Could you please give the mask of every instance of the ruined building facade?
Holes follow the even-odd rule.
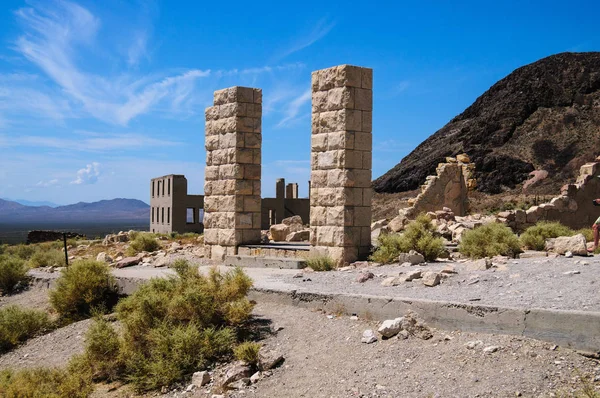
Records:
[[[154,233],[163,233],[167,234],[173,232],[184,233],[189,232],[202,233],[204,228],[203,219],[204,195],[188,195],[187,190],[187,179],[182,175],[176,175],[172,174],[152,179],[150,185],[150,204],[151,208],[150,223],[150,231]]]

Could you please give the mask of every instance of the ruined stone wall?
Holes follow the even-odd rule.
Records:
[[[312,113],[310,219],[311,233],[310,240],[312,253],[329,255],[340,264],[352,262],[369,254],[371,241],[370,234],[371,213],[372,113],[372,69],[346,65],[342,65],[312,72]]]
[[[207,153],[205,176],[204,221],[205,226],[204,237],[207,258],[215,260],[223,260],[225,256],[237,254],[237,246],[241,244],[256,244],[261,240],[261,142],[262,90],[238,86],[214,92],[214,106],[206,109],[205,145]]]
[[[573,229],[589,228],[600,215],[600,208],[593,205],[591,200],[600,198],[600,161],[584,164],[580,169],[580,175],[575,183],[565,185],[561,191],[561,195],[554,198],[548,203],[532,207],[526,211],[522,210],[506,211],[498,214],[498,221],[505,223],[517,231],[521,231],[535,224],[539,221],[557,221]]]
[[[437,168],[436,175],[428,176],[425,184],[421,186],[421,193],[414,199],[408,202],[413,206],[405,211],[408,218],[415,218],[418,214],[441,210],[445,207],[450,209],[457,216],[463,216],[467,214],[469,209],[469,202],[468,193],[475,188],[476,182],[472,177],[475,165],[471,163],[467,155],[459,155],[455,158],[447,158],[445,163],[440,163]]]

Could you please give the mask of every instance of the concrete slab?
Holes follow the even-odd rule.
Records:
[[[302,269],[306,267],[306,261],[302,259],[296,258],[274,257],[264,257],[240,255],[234,256],[226,256],[224,263],[228,265],[246,268],[265,268],[288,269]]]
[[[243,248],[260,249],[267,249],[288,250],[295,250],[310,251],[310,244],[306,243],[292,242],[272,242],[268,244],[254,245],[244,245],[238,246]]]

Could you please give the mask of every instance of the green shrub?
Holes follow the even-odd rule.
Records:
[[[310,257],[306,259],[306,266],[316,271],[328,271],[332,270],[336,268],[336,264],[334,260],[330,257],[321,255],[322,256],[315,256]]]
[[[423,255],[426,261],[433,261],[443,253],[444,249],[443,239],[434,237],[435,228],[428,216],[421,214],[413,221],[408,224],[402,234],[384,234],[379,236],[379,246],[371,256],[371,260],[380,263],[390,263],[396,261],[400,253],[406,253],[413,249]]]
[[[132,256],[143,251],[152,252],[160,249],[160,244],[153,234],[146,233],[139,233],[134,239],[130,241],[130,245],[127,251],[127,254]]]
[[[89,317],[94,309],[110,309],[116,301],[115,281],[110,272],[110,268],[105,264],[92,260],[80,260],[74,262],[71,266],[62,270],[61,275],[56,281],[56,287],[50,293],[50,301],[53,307],[64,320],[70,321]]]
[[[544,250],[546,238],[555,238],[561,236],[571,236],[575,233],[571,229],[558,222],[540,221],[535,225],[526,229],[520,236],[520,240],[523,247],[533,250]]]
[[[44,311],[24,309],[14,305],[0,308],[0,352],[7,351],[30,338],[50,328],[51,324],[47,315]]]
[[[37,250],[37,247],[34,245],[30,245],[18,244],[20,245],[8,246],[6,249],[6,253],[16,256],[24,260],[28,260]]]
[[[574,235],[579,234],[583,234],[586,239],[586,242],[592,242],[594,241],[593,234],[593,230],[590,228],[583,228],[585,229],[580,229],[573,232],[572,234]]]
[[[92,393],[93,389],[92,381],[88,374],[80,371],[73,366],[66,369],[46,368],[29,369],[14,371],[16,370],[6,370],[0,371],[0,396],[5,398],[86,398]]]
[[[25,286],[28,280],[27,273],[27,268],[24,260],[16,256],[8,255],[0,255],[0,292],[3,294],[7,294],[11,293],[20,286]]]
[[[54,266],[57,267],[62,267],[66,266],[66,261],[64,252],[60,250],[54,249],[48,250],[41,250],[37,251],[33,254],[29,260],[29,265],[31,268],[46,267]]]
[[[521,252],[519,240],[509,227],[499,223],[489,223],[472,230],[465,231],[462,236],[461,242],[459,245],[459,252],[471,258],[477,258],[492,257],[498,255],[502,255],[514,257]]]
[[[248,364],[253,365],[257,364],[259,359],[259,353],[261,346],[259,343],[251,342],[243,342],[237,346],[234,350],[234,354],[235,358]]]
[[[108,324],[98,324],[88,341],[88,345],[94,344],[96,348],[86,347],[87,357],[94,374],[107,378],[114,376],[106,370],[107,358],[117,358],[114,363],[120,370],[114,375],[132,383],[138,390],[149,390],[169,385],[223,357],[231,354],[236,343],[236,333],[234,328],[241,327],[249,318],[253,306],[245,296],[253,283],[239,267],[222,275],[214,269],[206,276],[200,275],[196,268],[184,262],[178,262],[177,276],[169,279],[153,279],[139,287],[135,293],[119,302],[116,308],[117,316],[122,326],[122,336],[118,339],[119,355],[114,354],[117,339]]]
[[[108,321],[98,315],[86,335],[86,345],[85,352],[83,357],[95,379],[106,380],[115,380],[123,367],[119,357],[120,341],[117,333]]]

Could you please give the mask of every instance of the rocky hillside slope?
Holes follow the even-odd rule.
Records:
[[[488,193],[498,193],[513,190],[523,182],[532,170],[545,170],[550,174],[541,186],[554,193],[566,181],[574,178],[580,165],[600,154],[600,52],[564,53],[551,56],[520,68],[495,84],[462,113],[422,143],[398,164],[373,183],[375,191],[388,193],[409,191],[416,188],[425,181],[426,176],[434,173],[437,165],[448,156],[467,153],[475,164],[479,190]]]

